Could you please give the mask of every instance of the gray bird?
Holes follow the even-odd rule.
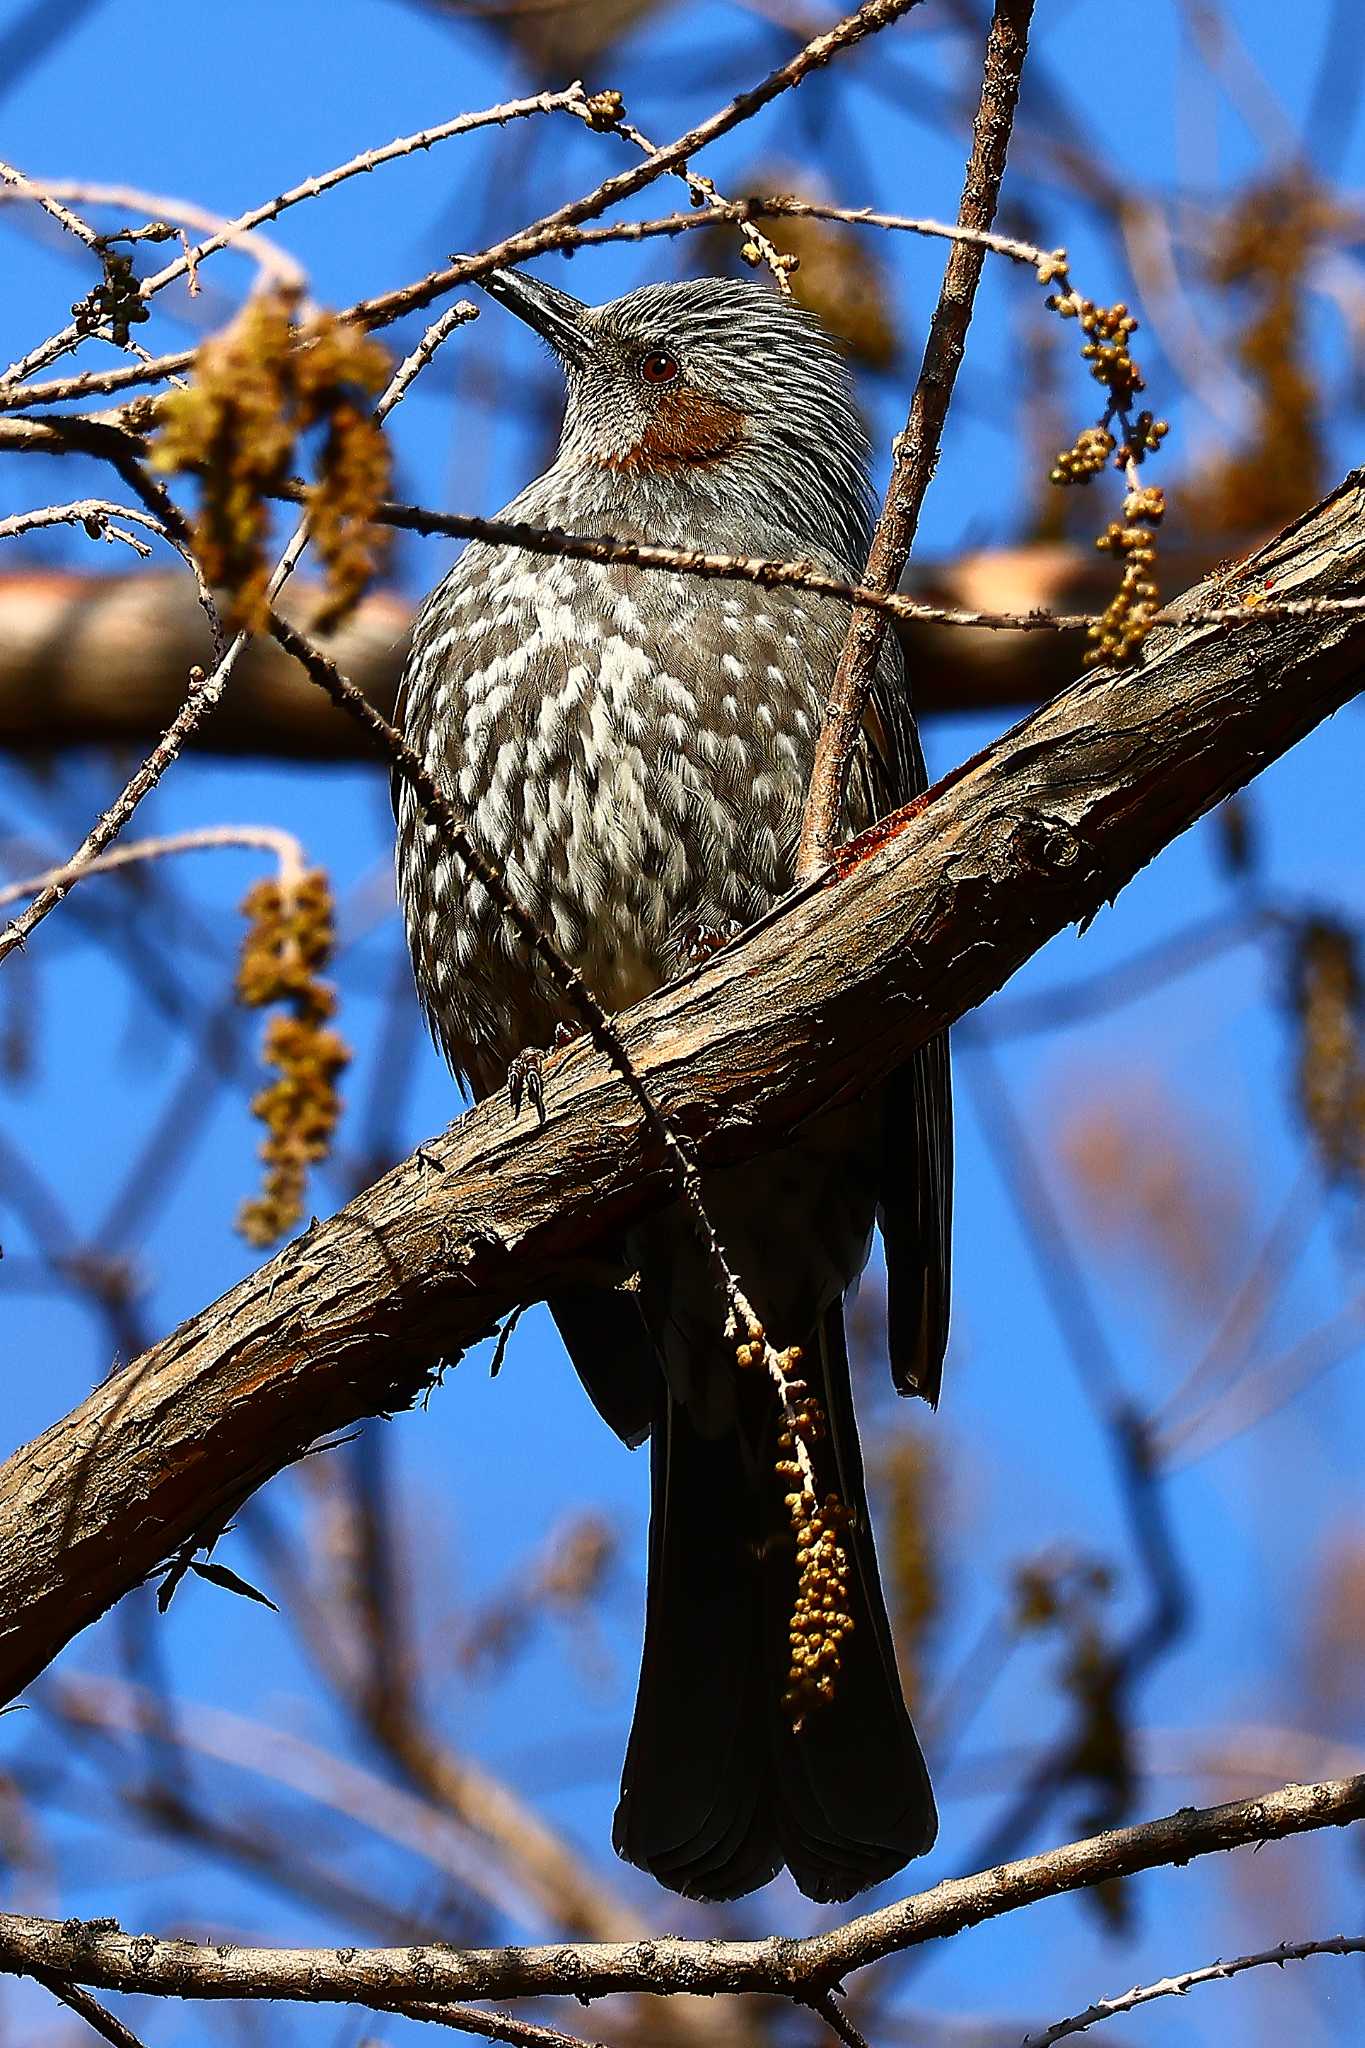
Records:
[[[734,1267],[776,1345],[796,1344],[825,1424],[813,1448],[819,1490],[843,1503],[849,1621],[827,1697],[794,1714],[789,1682],[797,1552],[778,1467],[778,1400],[767,1376],[738,1369],[712,1279],[686,1214],[667,1208],[614,1247],[623,1286],[566,1286],[549,1304],[580,1377],[601,1414],[628,1445],[651,1440],[652,1503],[643,1663],[613,1836],[618,1852],[676,1891],[711,1900],[743,1895],[787,1866],[808,1897],[840,1900],[887,1877],[932,1844],[937,1818],[924,1763],[902,1696],[871,1533],[844,1335],[843,1300],[867,1261],[875,1217],[886,1243],[890,1364],[897,1389],[937,1402],[948,1318],[951,1122],[946,1039],[937,1039],[878,1091],[796,1128],[780,1152],[704,1175],[704,1198]],[[767,589],[472,544],[418,613],[403,691],[405,732],[519,897],[612,1011],[665,983],[787,891],[818,729],[848,621],[846,607],[798,589]],[[715,279],[645,287],[597,308],[522,274],[493,273],[486,288],[552,346],[568,383],[559,454],[502,516],[571,532],[807,561],[846,580],[861,574],[872,524],[867,443],[842,357],[814,318],[760,286]],[[399,887],[421,1000],[446,1059],[477,1098],[500,1087],[517,1057],[574,1021],[487,895],[437,843],[406,786],[397,791]],[[924,789],[925,774],[896,641],[888,636],[842,823],[855,831]]]

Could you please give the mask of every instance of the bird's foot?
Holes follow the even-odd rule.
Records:
[[[507,1072],[507,1084],[510,1103],[514,1116],[519,1116],[524,1101],[529,1101],[535,1110],[540,1124],[546,1122],[543,1070],[546,1052],[539,1048],[525,1048],[510,1062]],[[555,1026],[548,1051],[552,1053],[574,1042],[582,1033],[582,1026],[574,1027],[562,1021]]]
[[[698,967],[739,935],[744,926],[732,918],[719,927],[697,917],[683,927],[678,939],[678,957],[684,967]]]
[[[544,1101],[543,1064],[545,1055],[540,1048],[526,1048],[514,1057],[507,1068],[507,1085],[510,1104],[514,1118],[519,1117],[524,1101],[529,1100],[541,1125],[546,1121]]]

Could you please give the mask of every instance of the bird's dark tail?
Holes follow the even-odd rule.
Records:
[[[759,1368],[742,1373],[722,1351],[716,1367],[735,1375],[735,1426],[704,1433],[690,1411],[665,1390],[652,1435],[652,1498],[646,1626],[639,1689],[614,1831],[617,1852],[674,1891],[706,1900],[742,1896],[788,1865],[803,1894],[821,1901],[843,1900],[893,1874],[934,1840],[937,1820],[926,1768],[903,1700],[869,1524],[840,1307],[834,1307],[806,1352],[802,1370],[828,1421],[813,1450],[819,1494],[837,1493],[848,1514],[841,1533],[850,1564],[847,1610],[853,1626],[841,1640],[832,1698],[810,1704],[795,1727],[788,1705],[789,1635],[797,1589],[796,1546],[784,1496],[793,1484],[777,1474],[778,1405],[773,1384]]]

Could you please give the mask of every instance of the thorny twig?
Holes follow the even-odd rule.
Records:
[[[1065,259],[1065,251],[1048,250],[1016,237],[929,219],[782,196],[723,199],[718,194],[707,198],[705,211],[680,212],[646,220],[619,220],[597,225],[562,226],[549,246],[559,253],[620,242],[631,243],[705,230],[721,220],[750,228],[761,218],[807,218],[941,239],[980,248],[1051,276]],[[83,372],[67,377],[0,387],[0,411],[118,392],[160,380],[192,366],[195,350],[185,349],[137,364]],[[384,301],[360,301],[341,315],[375,328],[390,324],[410,308],[391,295]],[[447,281],[441,289],[451,289],[492,267],[488,259],[511,246],[504,242],[491,252],[459,259],[440,275]]]
[[[270,632],[344,712],[359,722],[420,804],[424,820],[457,855],[468,876],[483,887],[547,971],[595,1045],[606,1054],[639,1105],[645,1121],[664,1152],[709,1259],[727,1308],[727,1331],[739,1349],[742,1364],[761,1363],[773,1379],[797,1442],[803,1488],[813,1502],[814,1482],[808,1454],[795,1423],[790,1354],[777,1352],[768,1342],[763,1326],[733,1271],[703,1202],[699,1172],[689,1146],[655,1105],[632,1062],[621,1035],[576,968],[518,900],[498,865],[471,839],[456,808],[403,735],[307,637],[277,613],[271,613]]]
[[[74,199],[93,206],[143,214],[145,226],[116,230],[94,239],[96,248],[119,242],[161,242],[176,239],[182,244],[181,269],[187,275],[191,294],[198,292],[197,268],[201,255],[210,252],[202,245],[192,248],[182,228],[188,226],[217,237],[217,247],[224,247],[239,237],[241,229],[194,201],[150,193],[134,186],[81,179],[46,180],[45,188],[55,199]],[[302,291],[306,284],[306,274],[296,258],[270,239],[259,235],[243,243],[244,252],[256,263],[263,277],[286,289]],[[140,287],[140,297],[150,297],[149,281]]]
[[[1101,2001],[1044,2029],[1028,2033],[1019,2048],[1050,2048],[1058,2041],[1082,2033],[1103,2020],[1134,2011],[1163,1996],[1182,1996],[1198,1985],[1228,1979],[1254,1968],[1272,1965],[1283,1968],[1286,1963],[1322,1955],[1343,1956],[1365,1953],[1365,1936],[1342,1936],[1292,1943],[1287,1941],[1273,1948],[1182,1972]]]
[[[93,251],[98,251],[101,240],[96,230],[68,209],[53,192],[8,163],[0,161],[0,180],[20,196],[34,201],[66,230]]]
[[[811,38],[793,57],[717,112],[628,171],[620,173],[475,258],[449,267],[352,310],[355,317],[371,322],[421,308],[457,284],[560,245],[562,230],[594,217],[683,164],[695,151],[736,127],[839,53],[886,27],[920,4],[920,0],[868,0],[850,16]],[[355,159],[285,195],[292,204],[386,160],[389,154],[405,155],[452,134],[560,105],[582,91],[571,87],[570,94],[546,95],[473,114]],[[20,382],[76,345],[82,337],[74,323],[11,366],[0,384]],[[138,286],[143,301],[194,262],[200,261],[222,242],[213,237]],[[231,225],[237,233],[276,216],[281,204],[274,199]]]

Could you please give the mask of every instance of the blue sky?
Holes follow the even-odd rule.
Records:
[[[0,151],[33,174],[122,181],[232,212],[364,148],[525,88],[523,72],[489,31],[390,0],[200,1],[195,8],[99,6],[0,103]],[[603,1859],[635,1669],[647,1472],[601,1429],[539,1311],[524,1321],[497,1382],[471,1356],[422,1412],[387,1425],[389,1457],[427,1566],[417,1603],[438,1645],[457,1608],[496,1592],[569,1514],[600,1506],[622,1533],[623,1560],[603,1617],[605,1661],[578,1678],[552,1633],[497,1683],[471,1684],[445,1656],[440,1716],[452,1739],[519,1785],[596,1858]],[[955,1337],[944,1405],[928,1434],[941,1467],[951,1603],[936,1669],[950,1674],[998,1604],[1020,1552],[1058,1541],[1116,1559],[1120,1624],[1139,1597],[1111,1467],[992,1154],[965,1048],[960,1060]],[[998,1041],[998,1067],[1063,1212],[1125,1383],[1144,1408],[1177,1382],[1219,1302],[1178,1323],[1140,1251],[1100,1244],[1058,1159],[1059,1133],[1079,1103],[1166,1101],[1201,1148],[1236,1160],[1250,1250],[1287,1192],[1302,1152],[1288,1105],[1290,1055],[1274,955],[1249,946],[1078,1031]],[[1141,1696],[1143,1726],[1200,1735],[1229,1722],[1304,1726],[1305,1611],[1329,1547],[1359,1525],[1365,1403],[1354,1358],[1270,1422],[1170,1481],[1167,1507],[1198,1594],[1193,1626]],[[187,1075],[184,1039],[155,1017],[137,961],[95,942],[66,910],[0,971],[0,1000],[32,1018],[35,1070],[2,1088],[4,1135],[38,1163],[81,1237],[103,1217],[150,1123]],[[1230,1868],[1141,1883],[1136,1930],[1118,1947],[1070,1900],[982,1929],[928,1958],[906,1992],[917,2010],[1035,2020],[1236,1947],[1335,1931],[1359,1885],[1348,1844],[1335,1836],[1276,1850],[1290,1902]],[[592,184],[621,160],[621,144],[563,122],[455,144],[353,182],[271,230],[307,266],[317,299],[336,305],[395,284]],[[1202,191],[1232,187],[1262,163],[1272,128],[1246,119],[1189,56],[1170,6],[1040,6],[1033,91],[1059,80],[1120,172]],[[719,183],[803,153],[803,124],[827,120],[842,197],[942,218],[956,209],[962,120],[947,133],[886,91],[892,76],[973,91],[974,60],[933,3],[831,85],[821,77],[704,160]],[[492,512],[524,481],[542,441],[547,368],[521,332],[490,307],[403,405],[393,428],[403,492],[438,506]],[[990,269],[919,550],[927,557],[1012,539],[1029,493],[1018,425],[1021,323],[1043,318],[1026,281]],[[142,812],[140,830],[247,821],[287,824],[348,895],[385,872],[388,804],[376,775],[187,759]],[[345,1928],[164,1847],[150,1855],[69,1814],[54,1821],[59,1909],[163,1928],[187,1916],[269,1940],[343,1940]],[[252,1180],[255,1138],[241,1082],[218,1093],[170,1201],[132,1238],[150,1335],[195,1312],[254,1263],[230,1223]],[[1265,889],[1365,917],[1360,714],[1350,709],[1260,779],[1254,798]],[[276,1616],[192,1583],[157,1633],[180,1694],[347,1747]],[[642,29],[589,85],[622,84],[634,119],[659,140],[679,131],[791,46],[738,7],[704,4]],[[388,917],[342,957],[340,1018],[358,1054],[347,1093],[359,1113],[382,1063],[401,1076],[385,1135],[405,1149],[452,1118],[459,1102],[415,1015],[383,1030],[401,955]],[[1098,971],[1231,900],[1212,827],[1173,846],[1084,934],[1055,939],[1000,1001]],[[8,1287],[0,1268],[3,1445],[18,1444],[66,1410],[111,1363],[108,1330],[71,1300]],[[1023,1654],[973,1725],[943,1786],[944,1834],[914,1882],[963,1868],[993,1809],[972,1787],[1060,1724],[1051,1648]],[[1122,2023],[1127,2043],[1252,2040],[1264,1997],[1268,2039],[1352,2039],[1353,1964],[1321,1962],[1307,1982],[1227,1987]],[[0,214],[0,345],[6,360],[62,321],[86,280],[70,251],[9,209]],[[219,853],[187,861],[168,885],[188,924],[179,965],[196,1002],[221,994],[252,858]],[[22,831],[63,852],[123,780],[116,763],[62,759],[49,775],[0,763],[0,839]],[[1236,20],[1291,125],[1302,121],[1334,10],[1322,0],[1289,11],[1248,0]],[[1070,248],[1076,281],[1096,299],[1133,293],[1108,229],[1073,195],[1020,179],[1041,240]],[[1359,1268],[1350,1222],[1327,1207],[1276,1323],[1283,1338],[1330,1312]],[[657,243],[545,269],[591,299],[670,272],[681,252]],[[942,265],[938,246],[906,243],[887,254],[911,356]],[[214,264],[198,307],[168,300],[165,346],[226,315],[251,275],[236,255]],[[90,487],[78,465],[12,461],[0,476],[0,514]],[[1214,433],[1153,346],[1146,354],[1154,400],[1172,417],[1171,470]],[[932,770],[941,773],[1000,729],[999,718],[938,718],[925,734]],[[49,562],[122,569],[82,539],[11,544],[2,571]],[[436,582],[454,553],[448,543],[404,541],[393,572],[412,595]],[[904,373],[870,382],[865,399],[883,452],[904,413]],[[1141,1814],[1220,1794],[1205,1781],[1155,1776],[1136,1795]],[[1365,172],[1365,131],[1314,137],[1350,190]],[[62,1668],[114,1669],[117,1617],[73,1644]],[[161,2048],[204,2039],[195,2014],[169,2009],[138,2021]],[[707,1925],[622,1869],[612,1875],[665,1924]],[[809,1926],[811,1909],[783,1889],[754,1907],[755,1925]],[[36,1998],[5,1992],[17,2040],[52,2038]],[[1345,355],[1339,314],[1319,299],[1312,332],[1324,363]],[[337,2040],[337,2019],[289,2015],[271,2039]],[[0,1722],[0,1756],[38,1745],[37,1714]],[[1358,412],[1332,420],[1333,469],[1358,453]],[[0,1186],[5,1251],[30,1250]],[[276,1482],[266,1502],[291,1527],[293,1482]],[[1078,364],[1067,392],[1082,423],[1090,390]],[[222,1555],[269,1586],[243,1541]],[[336,1179],[317,1188],[320,1212],[343,1198]],[[26,10],[0,0],[0,34]]]

